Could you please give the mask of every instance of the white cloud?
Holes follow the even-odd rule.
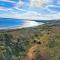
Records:
[[[24,6],[24,2],[20,0],[18,3],[17,2],[15,7],[20,8],[22,8]]]
[[[30,7],[38,7],[38,8],[41,7],[41,9],[39,10],[40,12],[37,11],[28,11],[26,10],[27,12],[25,12],[23,14],[18,12],[19,9],[20,11],[25,11],[25,10],[21,9],[19,7],[22,7],[24,5],[24,2],[23,2],[20,0],[19,3],[17,3],[17,5],[14,7],[10,9],[8,9],[6,10],[5,8],[4,11],[8,11],[8,13],[3,13],[3,14],[0,14],[0,17],[6,17],[6,18],[28,19],[31,20],[31,19],[34,19],[34,20],[51,20],[51,19],[60,19],[60,12],[59,13],[56,13],[57,12],[51,9],[49,9],[49,7],[54,7],[53,2],[54,0],[30,0]],[[46,11],[50,11],[47,13],[44,14],[43,11],[46,12]],[[14,8],[17,9],[17,11],[14,11]],[[3,8],[0,9],[3,10]],[[45,5],[45,7],[43,5]],[[60,0],[59,0],[60,3]],[[55,7],[57,7],[55,6]],[[44,10],[44,9],[46,9]],[[6,0],[7,1],[7,0]],[[8,1],[9,1],[9,0]],[[34,9],[34,8],[33,8]],[[9,11],[8,10],[9,10]],[[42,11],[43,10],[43,11]]]
[[[2,1],[14,3],[17,3],[15,1],[9,0],[0,0]]]
[[[30,3],[30,7],[41,7],[45,2],[45,0],[31,0]]]
[[[11,18],[22,19],[35,20],[49,20],[56,19],[60,19],[60,13],[53,14],[49,14],[43,15],[45,14],[42,15],[36,12],[30,11],[28,12],[23,14],[15,13],[10,13],[6,14],[8,13],[4,14],[0,14],[0,17]]]
[[[11,1],[9,0],[0,0],[3,1]]]
[[[54,1],[55,0],[30,0],[30,7],[37,8],[42,7],[48,5],[53,5]]]

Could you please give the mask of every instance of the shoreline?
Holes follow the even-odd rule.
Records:
[[[0,30],[7,30],[12,29],[10,30],[19,29],[26,28],[33,27],[45,24],[41,22],[29,21],[25,21],[24,24],[16,26],[15,28],[14,26],[8,27],[0,27]]]

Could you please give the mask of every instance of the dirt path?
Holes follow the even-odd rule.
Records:
[[[38,46],[37,44],[33,46],[29,49],[25,60],[33,60],[33,58],[35,54],[36,53],[34,53],[36,49]]]
[[[48,41],[47,43],[48,39],[48,34],[44,34],[40,39],[40,40],[42,43],[42,45],[36,44],[29,49],[28,48],[28,52],[25,60],[34,60],[35,53],[36,49],[39,49],[40,49],[42,58],[44,60],[46,60],[47,54],[46,56],[46,52],[47,48],[45,47],[43,48],[42,46],[44,41],[47,45]],[[41,48],[39,48],[39,47],[40,47]]]

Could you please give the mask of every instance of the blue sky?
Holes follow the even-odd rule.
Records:
[[[47,20],[52,19],[60,19],[60,0],[0,0],[0,17],[14,18],[21,19],[38,19],[36,20],[40,19],[44,20],[45,19],[49,19]],[[52,17],[52,18],[51,19],[51,17]]]

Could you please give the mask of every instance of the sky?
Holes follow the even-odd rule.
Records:
[[[60,19],[60,0],[0,0],[0,18],[3,18],[1,17],[6,18],[11,18],[24,19],[33,20],[31,19],[36,20],[49,20],[56,19]]]

